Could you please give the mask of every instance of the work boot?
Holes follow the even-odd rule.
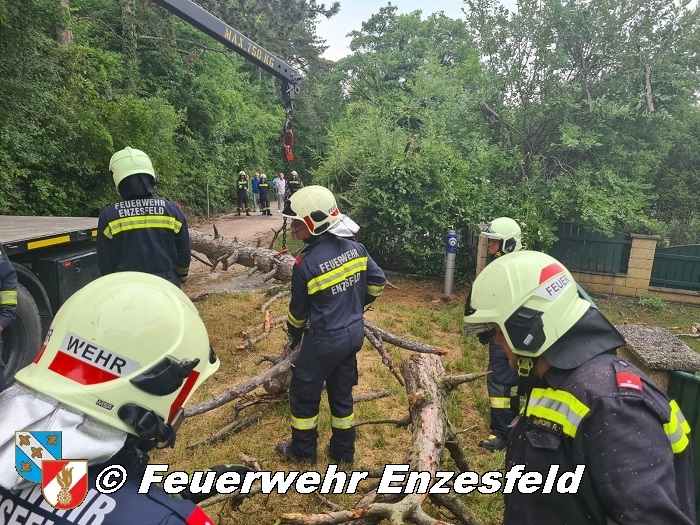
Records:
[[[236,216],[240,216],[241,214],[241,213],[239,210],[236,215]]]
[[[505,449],[508,441],[495,435],[491,434],[485,439],[479,442],[477,445],[488,450],[492,452]]]
[[[316,457],[304,457],[298,456],[292,451],[292,442],[282,442],[276,445],[275,450],[282,458],[297,462],[301,462],[316,463]]]
[[[246,216],[251,216],[251,215],[247,210],[246,212]]]
[[[349,467],[353,465],[354,458],[341,458],[336,456],[332,454],[330,448],[330,444],[326,446],[325,453],[329,459],[329,463],[333,464],[337,464],[339,466],[345,466]]]

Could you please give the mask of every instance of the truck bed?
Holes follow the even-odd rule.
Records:
[[[56,246],[73,242],[94,239],[97,234],[97,218],[73,217],[52,217],[12,216],[0,215],[0,239],[9,256],[48,246]]]

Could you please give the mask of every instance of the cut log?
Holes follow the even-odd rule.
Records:
[[[191,249],[204,255],[210,260],[213,271],[221,263],[224,271],[228,270],[229,266],[237,264],[256,269],[262,273],[264,281],[274,279],[284,282],[290,282],[295,259],[290,253],[279,255],[276,251],[259,247],[255,247],[221,238],[215,238],[210,235],[189,229]]]

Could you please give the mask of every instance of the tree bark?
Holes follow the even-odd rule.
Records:
[[[69,0],[60,0],[60,4],[62,8],[65,12],[65,19],[66,21],[64,26],[58,29],[58,41],[60,45],[65,46],[69,45],[73,43],[73,36],[72,32],[70,28],[70,7]]]
[[[241,243],[220,238],[216,239],[210,235],[189,229],[191,249],[205,255],[211,263],[213,271],[220,262],[225,272],[233,263],[256,269],[262,273],[264,281],[275,279],[285,283],[290,282],[295,259],[290,253],[280,254],[276,251],[259,247],[254,247]]]

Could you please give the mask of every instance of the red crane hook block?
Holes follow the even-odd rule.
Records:
[[[295,140],[293,131],[290,129],[284,131],[281,138],[282,146],[283,144],[284,155],[287,161],[290,162],[294,159],[294,155],[292,151],[292,147],[294,146]]]

